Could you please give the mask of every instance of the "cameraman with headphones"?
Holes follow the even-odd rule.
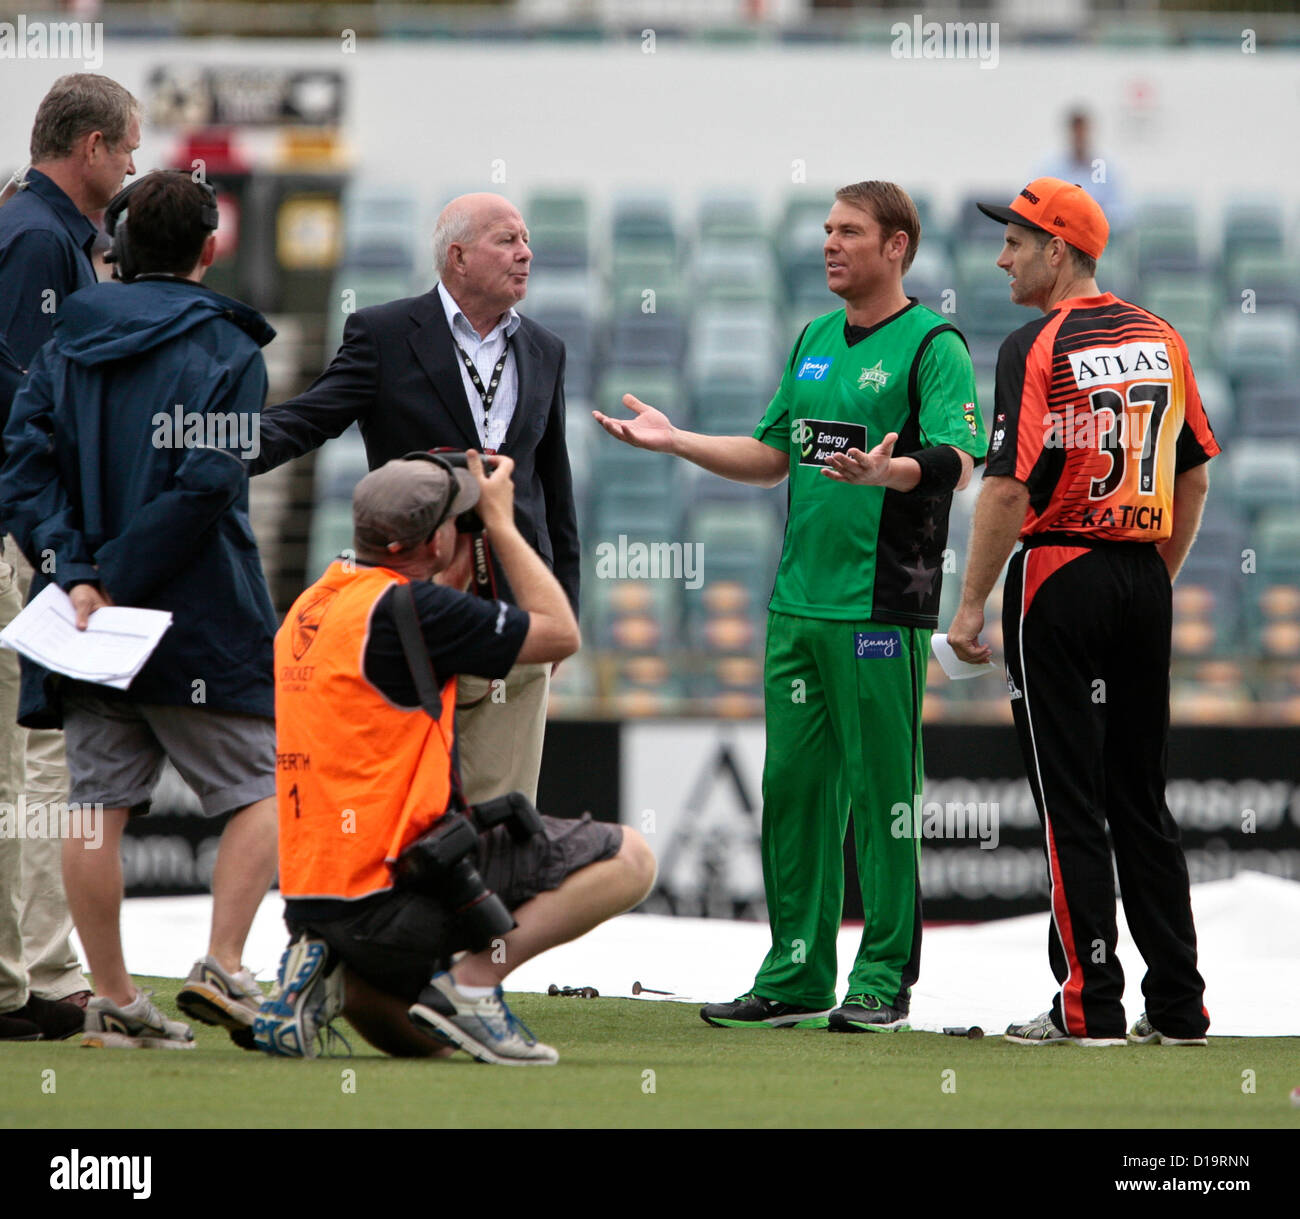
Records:
[[[251,1027],[263,995],[240,959],[254,914],[274,875],[276,863],[273,649],[275,616],[248,518],[248,474],[268,378],[260,350],[275,334],[257,312],[200,286],[216,250],[216,192],[182,172],[154,172],[119,193],[105,210],[117,282],[85,287],[62,302],[51,340],[35,355],[6,427],[0,511],[35,571],[32,597],[53,581],[69,595],[79,630],[99,608],[115,604],[172,612],[173,622],[127,692],[63,678],[23,658],[19,722],[28,727],[64,727],[73,805],[95,807],[102,819],[102,840],[64,839],[63,871],[69,906],[93,973],[97,996],[87,1004],[82,1044],[98,1047],[188,1049],[195,1045],[189,1025],[166,1018],[133,983],[123,960],[119,921],[122,892],[120,841],[128,816],[145,813],[164,758],[170,758],[211,817],[229,813],[214,867],[211,939],[176,1000],[186,1014],[227,1028],[235,1041],[252,1049]]]
[[[581,644],[577,623],[563,587],[516,527],[511,458],[496,456],[490,475],[474,451],[461,455],[417,452],[388,462],[361,479],[353,494],[355,557],[338,560],[295,602],[276,637],[277,750],[281,887],[292,941],[281,964],[278,990],[255,1024],[255,1040],[268,1053],[314,1058],[331,1020],[342,1011],[368,1042],[395,1056],[436,1056],[460,1048],[483,1063],[549,1066],[559,1055],[533,1037],[504,1004],[500,982],[519,964],[640,903],[654,884],[655,858],[639,833],[616,824],[542,817],[518,791],[469,808],[462,798],[456,763],[455,726],[457,674],[503,679],[515,664],[553,663],[573,654]],[[471,534],[485,532],[515,594],[517,606],[463,592],[473,571]]]

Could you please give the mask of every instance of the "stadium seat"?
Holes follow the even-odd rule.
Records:
[[[702,303],[742,301],[777,304],[783,295],[775,260],[769,247],[744,240],[712,238],[701,242],[692,260],[691,268],[696,298]]]
[[[1231,484],[1237,502],[1250,511],[1276,505],[1295,506],[1300,500],[1300,446],[1278,442],[1240,438],[1226,456]]]
[[[1287,380],[1294,376],[1300,363],[1300,321],[1295,309],[1275,307],[1248,314],[1235,310],[1226,311],[1221,321],[1221,366],[1224,372],[1237,383],[1247,380]]]
[[[725,308],[716,306],[699,309],[692,323],[688,379],[694,383],[709,378],[711,370],[720,366],[729,367],[741,361],[751,363],[755,378],[773,385],[779,377],[785,356],[784,335],[775,310],[766,304],[746,307]]]
[[[635,310],[614,316],[610,323],[607,350],[607,357],[611,363],[621,367],[636,368],[647,366],[676,370],[681,368],[686,351],[686,326],[682,319],[670,312],[645,313]]]
[[[642,250],[655,249],[676,256],[678,252],[678,241],[671,203],[665,195],[633,195],[622,196],[614,201],[611,218],[611,249],[616,256],[620,250],[627,250],[634,247]]]
[[[327,315],[327,357],[333,355],[341,344],[347,318],[358,310],[414,295],[417,290],[411,272],[387,269],[355,268],[344,267],[335,273]]]
[[[555,267],[535,260],[530,269],[527,295],[519,311],[538,320],[547,313],[585,314],[590,317],[595,313],[600,303],[598,298],[599,284],[588,268],[580,267]]]
[[[588,206],[584,196],[575,192],[546,192],[536,192],[529,196],[523,213],[529,229],[530,243],[538,266],[560,268],[585,268],[590,262]]]
[[[369,469],[364,442],[358,427],[355,422],[337,437],[326,442],[317,453],[314,471],[314,501],[318,506],[332,502],[343,502],[350,506],[353,489]]]
[[[1225,266],[1231,266],[1241,255],[1258,255],[1276,260],[1282,257],[1285,244],[1284,223],[1280,207],[1276,203],[1250,201],[1230,204],[1225,210],[1223,226],[1222,259]]]
[[[1239,411],[1237,426],[1240,435],[1255,438],[1285,438],[1300,442],[1300,395],[1292,381],[1266,382],[1242,381],[1236,396]]]
[[[767,227],[763,224],[757,199],[753,194],[728,192],[708,192],[700,199],[697,210],[697,235],[700,242],[715,238],[747,240],[765,244],[768,240]]]
[[[419,262],[428,262],[429,236],[421,230],[421,206],[416,192],[395,187],[377,187],[361,182],[349,186],[343,200],[344,228],[342,267],[348,270],[388,271],[408,277]]]
[[[313,511],[309,537],[306,578],[310,581],[315,581],[341,552],[353,546],[353,521],[350,500],[331,500],[317,505]]]
[[[1245,251],[1234,257],[1226,266],[1224,285],[1226,305],[1240,309],[1245,301],[1258,309],[1276,306],[1295,308],[1300,307],[1300,261],[1284,258],[1280,250],[1273,254]]]

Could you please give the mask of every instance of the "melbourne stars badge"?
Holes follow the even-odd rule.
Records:
[[[891,373],[882,369],[882,360],[878,360],[875,366],[868,368],[862,368],[859,379],[857,388],[861,390],[870,386],[878,394],[881,388],[885,386]]]

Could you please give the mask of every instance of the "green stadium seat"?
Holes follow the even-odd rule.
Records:
[[[1225,210],[1223,226],[1222,257],[1225,266],[1229,266],[1241,256],[1251,254],[1279,260],[1284,255],[1285,235],[1281,209],[1276,203],[1238,202],[1229,205]]]
[[[369,469],[364,442],[358,427],[355,423],[337,437],[326,442],[317,452],[314,470],[314,502],[318,505],[334,502],[344,502],[350,506],[352,493],[356,485]]]
[[[1276,307],[1245,314],[1235,310],[1225,311],[1221,323],[1221,368],[1234,381],[1288,380],[1295,375],[1300,359],[1300,318],[1294,309]]]
[[[351,501],[329,501],[319,505],[313,510],[309,538],[306,578],[310,581],[315,581],[341,552],[353,546],[353,527]]]
[[[1248,299],[1256,309],[1278,306],[1294,308],[1300,306],[1300,261],[1283,257],[1280,250],[1273,254],[1246,251],[1235,256],[1226,265],[1224,285],[1226,304],[1239,308]]]
[[[1274,441],[1239,438],[1225,456],[1235,501],[1249,512],[1275,505],[1294,507],[1300,500],[1300,447]]]

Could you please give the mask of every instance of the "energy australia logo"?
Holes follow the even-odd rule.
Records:
[[[883,632],[855,632],[855,654],[858,659],[890,659],[901,655],[901,640],[897,631],[887,631]]]
[[[821,381],[825,379],[833,363],[833,357],[805,357],[801,363],[796,373],[796,380],[812,380]]]

